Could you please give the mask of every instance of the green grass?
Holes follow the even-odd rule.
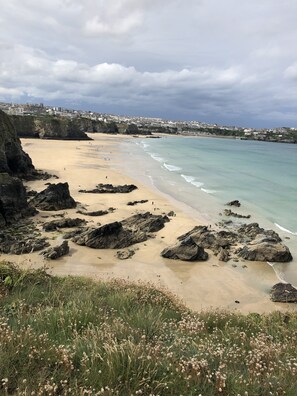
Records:
[[[0,263],[0,395],[185,395],[235,395],[249,396],[264,395],[297,395],[297,351],[297,315],[276,312],[267,316],[255,314],[243,315],[219,311],[193,313],[180,304],[170,293],[144,285],[129,283],[124,281],[96,282],[83,278],[67,277],[63,278],[48,276],[44,270],[24,271],[11,264]]]

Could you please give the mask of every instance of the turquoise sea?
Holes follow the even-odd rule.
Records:
[[[146,138],[130,140],[123,143],[121,148],[125,161],[126,170],[131,176],[144,182],[152,184],[160,191],[178,200],[204,217],[206,221],[215,222],[223,218],[219,215],[224,209],[224,204],[230,200],[239,199],[243,206],[237,211],[244,214],[252,214],[250,222],[257,222],[263,227],[273,229],[279,233],[291,250],[295,260],[289,264],[275,266],[279,278],[297,285],[297,145],[228,139],[191,137],[163,137],[159,139]]]

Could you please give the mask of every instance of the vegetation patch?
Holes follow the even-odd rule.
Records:
[[[156,289],[148,285],[133,284],[124,281],[96,282],[84,278],[72,277],[59,278],[48,275],[44,269],[25,271],[9,263],[0,263],[0,394],[7,395],[198,395],[287,395],[292,396],[297,394],[296,376],[297,372],[297,315],[292,313],[284,314],[278,312],[268,315],[251,314],[246,316],[238,314],[219,311],[192,313],[166,291]]]

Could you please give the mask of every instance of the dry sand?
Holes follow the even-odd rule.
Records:
[[[291,305],[272,303],[269,298],[269,289],[278,281],[274,272],[266,263],[247,262],[221,263],[210,253],[209,261],[193,263],[164,259],[159,255],[162,249],[174,243],[179,235],[190,230],[195,225],[204,224],[205,220],[201,219],[197,221],[197,215],[191,216],[189,210],[185,211],[182,205],[175,205],[163,195],[154,190],[140,184],[119,171],[117,160],[118,142],[127,137],[92,134],[93,141],[64,141],[23,139],[22,144],[25,151],[30,155],[36,168],[57,175],[60,182],[68,181],[72,197],[89,211],[102,210],[114,207],[115,211],[104,216],[92,217],[77,214],[75,209],[59,212],[71,217],[78,217],[87,219],[90,225],[105,224],[116,220],[120,220],[139,212],[150,211],[156,214],[167,213],[172,210],[177,214],[166,225],[164,229],[156,233],[156,237],[131,248],[137,251],[134,256],[127,260],[116,259],[116,250],[100,250],[79,246],[70,241],[70,255],[54,261],[46,261],[37,253],[8,257],[21,265],[36,267],[46,265],[52,273],[60,275],[83,275],[98,279],[120,278],[145,281],[168,289],[179,297],[191,308],[195,310],[214,308],[220,308],[245,312],[267,312],[275,310],[291,310],[296,308]],[[138,189],[128,194],[81,194],[77,190],[95,188],[97,183],[128,184],[133,183],[138,185]],[[46,181],[35,181],[27,183],[31,189],[39,191],[44,190]],[[34,219],[38,221],[50,221],[53,212],[40,212]],[[149,203],[133,206],[127,206],[127,201],[149,199]],[[52,245],[62,240],[61,233],[55,232]]]

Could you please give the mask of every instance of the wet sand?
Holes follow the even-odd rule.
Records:
[[[70,254],[55,261],[46,261],[37,253],[15,256],[2,255],[2,259],[8,259],[21,265],[34,267],[47,266],[52,273],[60,275],[83,275],[98,279],[122,278],[137,281],[145,281],[168,289],[182,299],[186,305],[195,310],[214,308],[237,310],[244,313],[251,312],[261,313],[276,310],[297,310],[293,305],[272,303],[269,298],[269,290],[278,280],[273,269],[265,263],[249,262],[219,262],[210,251],[209,261],[193,263],[164,259],[159,254],[166,247],[175,243],[176,237],[198,225],[205,224],[205,218],[197,218],[197,213],[191,215],[191,210],[185,210],[182,204],[167,198],[154,189],[135,181],[121,171],[119,166],[118,143],[127,137],[92,134],[93,141],[64,141],[23,139],[22,144],[24,149],[31,157],[36,168],[57,175],[60,182],[68,181],[71,195],[81,205],[77,208],[58,212],[70,217],[86,218],[90,225],[104,224],[117,220],[121,220],[136,213],[149,211],[155,214],[163,214],[172,211],[176,214],[154,238],[130,247],[137,252],[131,259],[119,260],[114,250],[93,249],[77,245],[69,241]],[[88,194],[78,193],[79,189],[92,189],[99,183],[126,184],[135,183],[139,188],[128,194]],[[88,211],[105,210],[111,207],[116,208],[115,212],[99,217],[86,216],[75,213],[82,206]],[[34,217],[34,221],[50,221],[53,212],[40,211],[38,215]],[[39,191],[44,190],[46,181],[34,181],[26,184],[32,189]],[[51,244],[55,245],[62,240],[62,232],[55,232]],[[127,206],[128,201],[147,199],[147,203],[134,206]],[[53,183],[58,181],[50,179]]]

